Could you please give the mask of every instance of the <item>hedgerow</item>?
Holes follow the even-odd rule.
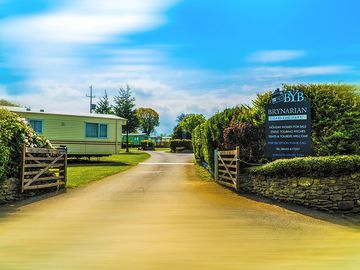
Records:
[[[185,150],[193,150],[192,145],[192,141],[189,139],[174,139],[170,140],[170,147],[171,151],[175,152],[177,147],[184,147]]]
[[[359,88],[353,85],[339,84],[315,84],[305,85],[301,84],[299,85],[284,85],[284,90],[298,89],[303,90],[306,98],[311,102],[312,110],[312,145],[314,156],[323,156],[360,154],[360,101]],[[271,91],[258,95],[251,106],[240,106],[228,109],[218,113],[196,128],[192,134],[192,139],[195,156],[198,161],[205,162],[209,165],[212,170],[214,165],[214,151],[216,148],[223,149],[232,149],[236,146],[241,146],[241,159],[246,162],[253,163],[263,163],[268,161],[264,155],[265,141],[265,107],[269,102],[271,95]]]
[[[261,166],[248,168],[248,171],[252,174],[266,176],[289,177],[305,176],[310,177],[337,176],[360,172],[360,155],[348,155],[346,156],[331,156],[311,157],[287,159],[280,159]]]
[[[146,150],[154,150],[155,148],[155,143],[153,141],[149,140],[144,140],[142,141],[141,142],[141,149]]]
[[[36,134],[24,118],[19,117],[17,114],[11,112],[6,109],[0,109],[0,179],[7,177],[15,177],[19,175],[19,168],[20,166],[23,146],[35,148],[36,147],[41,147],[52,148],[51,142],[45,138]]]

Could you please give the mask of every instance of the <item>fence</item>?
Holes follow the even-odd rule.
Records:
[[[216,181],[221,184],[239,190],[239,182],[240,164],[239,160],[240,154],[240,147],[236,147],[236,150],[229,150],[223,151],[215,150],[215,178]]]
[[[28,148],[24,146],[23,151],[22,157],[21,176],[21,192],[28,190],[32,190],[53,187],[58,187],[65,186],[67,177],[66,173],[67,171],[67,152],[66,148],[51,149],[41,148]]]

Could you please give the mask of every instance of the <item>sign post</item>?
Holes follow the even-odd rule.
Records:
[[[271,98],[271,103],[266,106],[266,144],[265,153],[268,158],[273,159],[297,157],[302,157],[311,155],[311,103],[305,100],[304,93],[300,90],[294,90],[284,91],[276,89]]]

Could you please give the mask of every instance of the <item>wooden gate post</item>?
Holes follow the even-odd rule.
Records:
[[[25,171],[25,166],[26,150],[26,146],[24,142],[22,151],[21,166],[21,193],[25,192],[24,191],[24,187]]]
[[[239,191],[240,189],[240,146],[236,146],[236,191]]]
[[[218,181],[218,151],[216,148],[214,151],[214,175],[215,181]]]

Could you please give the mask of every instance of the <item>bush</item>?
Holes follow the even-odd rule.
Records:
[[[230,149],[234,149],[238,146],[240,146],[240,158],[247,162],[258,162],[261,158],[263,154],[263,149],[265,144],[264,139],[263,141],[264,136],[259,127],[247,122],[240,123],[235,123],[230,126],[224,130],[224,144],[225,148]]]
[[[314,156],[349,155],[360,155],[360,101],[359,88],[351,85],[329,84],[317,84],[305,85],[301,84],[299,85],[284,85],[284,90],[299,89],[304,91],[306,99],[310,101],[312,106],[312,145]],[[256,163],[262,163],[268,159],[264,156],[265,138],[265,107],[268,103],[271,96],[271,92],[258,94],[251,107],[247,106],[240,106],[219,112],[202,124],[195,128],[192,134],[192,139],[195,157],[199,161],[208,163],[212,171],[214,166],[214,148],[224,149],[235,148],[235,146],[241,146],[241,159],[247,162]]]
[[[184,147],[184,150],[193,150],[192,145],[192,141],[188,139],[172,139],[174,140],[170,140],[170,148],[172,152],[175,152],[177,147]]]
[[[252,174],[266,176],[289,177],[312,177],[335,176],[350,174],[355,173],[360,171],[360,155],[350,155],[348,156],[334,156],[312,157],[285,159],[280,159],[258,167],[253,167],[247,170]]]
[[[155,148],[155,143],[153,141],[149,140],[144,140],[142,141],[141,142],[141,149],[144,150],[154,150]]]
[[[339,84],[313,84],[309,85],[285,85],[283,89],[299,89],[304,91],[306,98],[311,101],[312,111],[312,133],[313,151],[316,156],[338,155],[355,154],[360,154],[360,101],[359,88],[353,85]]]
[[[43,147],[52,148],[52,147],[49,141],[43,137],[40,136],[35,133],[25,119],[20,117],[16,114],[9,111],[5,109],[0,109],[0,179],[7,177],[17,177],[19,174],[19,169],[21,161],[22,151],[24,143],[28,147]]]

